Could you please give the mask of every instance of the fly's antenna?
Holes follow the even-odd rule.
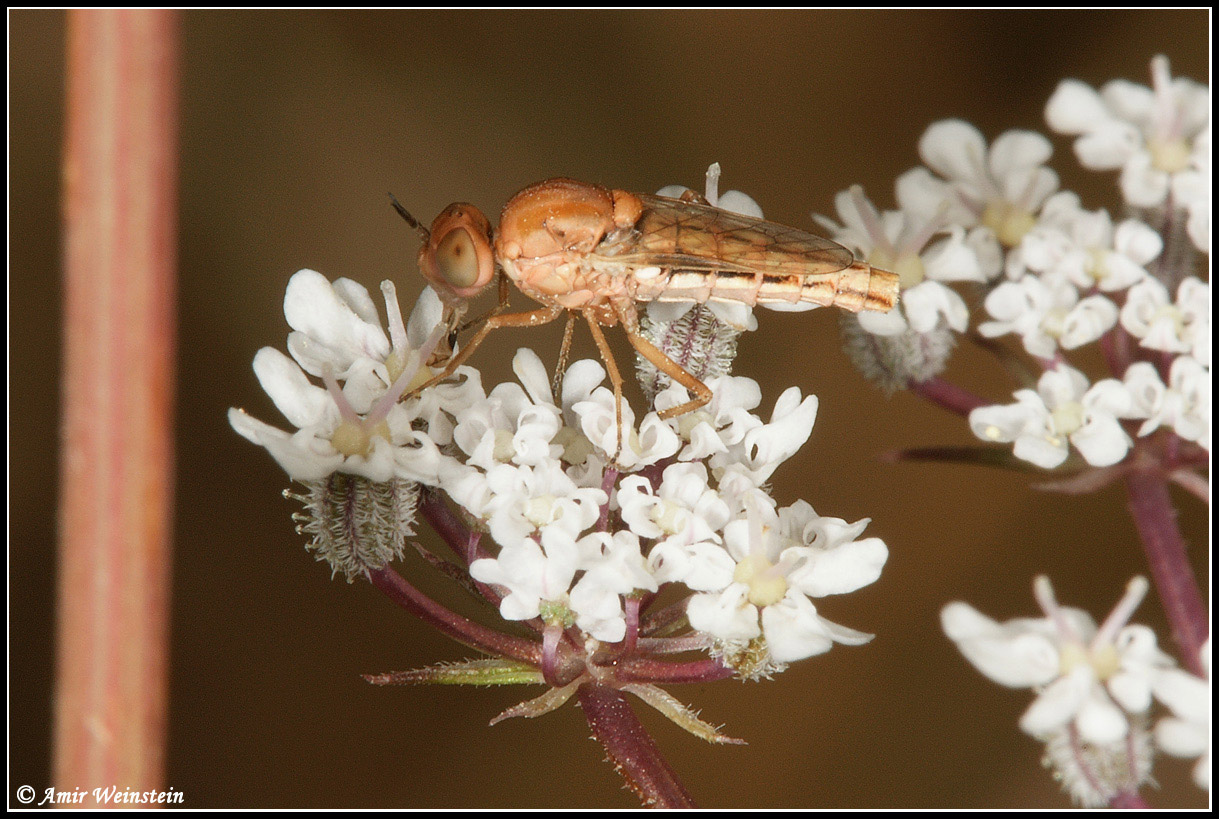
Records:
[[[430,239],[430,231],[425,227],[405,209],[392,193],[388,193],[392,206],[396,211],[410,226],[418,231],[425,245]]]

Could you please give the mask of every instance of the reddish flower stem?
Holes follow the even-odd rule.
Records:
[[[1153,581],[1170,622],[1174,638],[1182,652],[1182,663],[1195,674],[1205,677],[1198,653],[1208,634],[1207,610],[1187,555],[1186,545],[1177,523],[1177,512],[1172,503],[1166,480],[1160,473],[1140,471],[1126,476],[1129,508],[1142,542]]]
[[[620,691],[598,684],[586,684],[579,688],[578,697],[594,737],[605,749],[611,762],[630,788],[647,807],[664,808],[692,808],[697,806],[638,719]]]
[[[1137,792],[1132,792],[1126,791],[1118,794],[1110,800],[1109,807],[1116,809],[1136,809],[1145,810],[1150,807]]]
[[[66,131],[63,177],[65,326],[56,683],[53,785],[65,790],[115,786],[138,791],[163,790],[167,699],[167,658],[173,487],[173,428],[177,222],[178,24],[174,11],[78,10],[67,14]],[[80,807],[97,807],[90,797]]]
[[[968,416],[971,411],[979,407],[986,406],[994,403],[939,377],[934,377],[922,382],[911,382],[909,386],[911,391],[945,409],[963,416]]]
[[[370,572],[370,580],[376,587],[409,612],[453,639],[463,644],[495,656],[507,657],[538,666],[542,653],[540,644],[501,633],[474,622],[445,608],[417,590],[392,568],[387,566]]]
[[[620,663],[615,674],[616,679],[623,682],[642,682],[662,684],[677,684],[715,681],[732,677],[735,672],[721,664],[718,660],[708,659],[686,662],[667,662],[644,657],[629,657]]]
[[[471,553],[471,532],[445,502],[439,492],[427,487],[423,487],[420,495],[419,512],[428,523],[441,537],[459,559],[466,563]]]

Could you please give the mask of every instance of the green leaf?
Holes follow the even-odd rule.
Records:
[[[535,667],[514,661],[502,659],[479,659],[453,663],[447,663],[414,670],[373,675],[364,675],[364,679],[375,685],[414,684],[464,685],[485,686],[540,684],[544,682],[542,672]]]

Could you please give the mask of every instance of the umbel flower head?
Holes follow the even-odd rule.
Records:
[[[1017,619],[1000,625],[962,602],[950,603],[942,612],[942,627],[966,657],[981,673],[1008,687],[1030,687],[1040,693],[1020,720],[1021,729],[1047,743],[1046,762],[1076,799],[1087,806],[1105,805],[1119,793],[1135,791],[1150,773],[1151,750],[1145,724],[1154,685],[1162,673],[1173,666],[1173,660],[1157,648],[1155,635],[1148,627],[1126,624],[1149,588],[1145,578],[1132,579],[1123,598],[1099,628],[1085,611],[1059,606],[1047,577],[1036,578],[1034,593],[1046,617]]]
[[[408,324],[403,323],[392,282],[382,286],[391,329],[387,338],[367,290],[348,278],[331,283],[313,270],[301,270],[289,280],[284,312],[293,331],[287,339],[292,359],[270,346],[259,351],[253,363],[256,375],[280,411],[298,430],[292,434],[272,427],[235,408],[228,417],[236,432],[264,447],[305,490],[285,493],[304,504],[305,511],[296,515],[300,531],[313,537],[308,547],[350,581],[401,557],[413,525],[419,482],[436,483],[441,456],[435,440],[414,427],[421,418],[442,419],[461,404],[452,390],[404,403],[399,398],[431,373],[425,364],[444,332],[439,301],[429,289],[419,300]],[[308,375],[322,378],[324,388],[310,382]],[[438,435],[446,426],[436,423]]]
[[[517,380],[485,389],[477,371],[462,366],[451,380],[418,390],[444,362],[450,325],[436,296],[426,289],[405,324],[390,283],[383,285],[390,331],[384,331],[366,290],[346,279],[331,283],[314,271],[301,271],[290,281],[284,309],[292,327],[287,356],[267,347],[254,359],[257,376],[297,432],[280,431],[233,409],[229,417],[237,432],[267,449],[306,490],[289,494],[307,507],[296,518],[312,549],[350,579],[365,576],[433,625],[495,658],[380,677],[377,682],[546,683],[550,691],[500,716],[536,716],[560,705],[584,684],[610,686],[634,694],[700,737],[716,742],[731,741],[656,686],[663,682],[763,677],[839,643],[859,645],[872,637],[825,618],[812,600],[851,591],[877,580],[888,553],[880,538],[860,538],[868,520],[853,524],[819,515],[803,501],[780,508],[767,489],[769,477],[810,437],[818,402],[793,387],[781,394],[766,420],[754,414],[762,395],[755,381],[723,374],[706,379],[712,399],[699,410],[663,420],[659,411],[690,401],[682,386],[656,384],[655,408],[639,414],[625,402],[618,408],[601,363],[581,360],[568,366],[557,396],[539,356],[525,347],[512,361]],[[501,619],[499,627],[482,627],[425,598],[388,565],[402,559],[418,505],[446,539],[448,553],[424,552],[425,560],[481,597]],[[534,638],[517,637],[521,624]]]

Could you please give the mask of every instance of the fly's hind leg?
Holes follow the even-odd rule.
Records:
[[[701,381],[697,379],[653,344],[641,333],[633,301],[615,305],[615,310],[626,332],[628,339],[637,352],[662,372],[681,385],[694,395],[693,399],[681,405],[658,412],[660,419],[667,419],[693,411],[707,404],[712,396],[711,390]]]

